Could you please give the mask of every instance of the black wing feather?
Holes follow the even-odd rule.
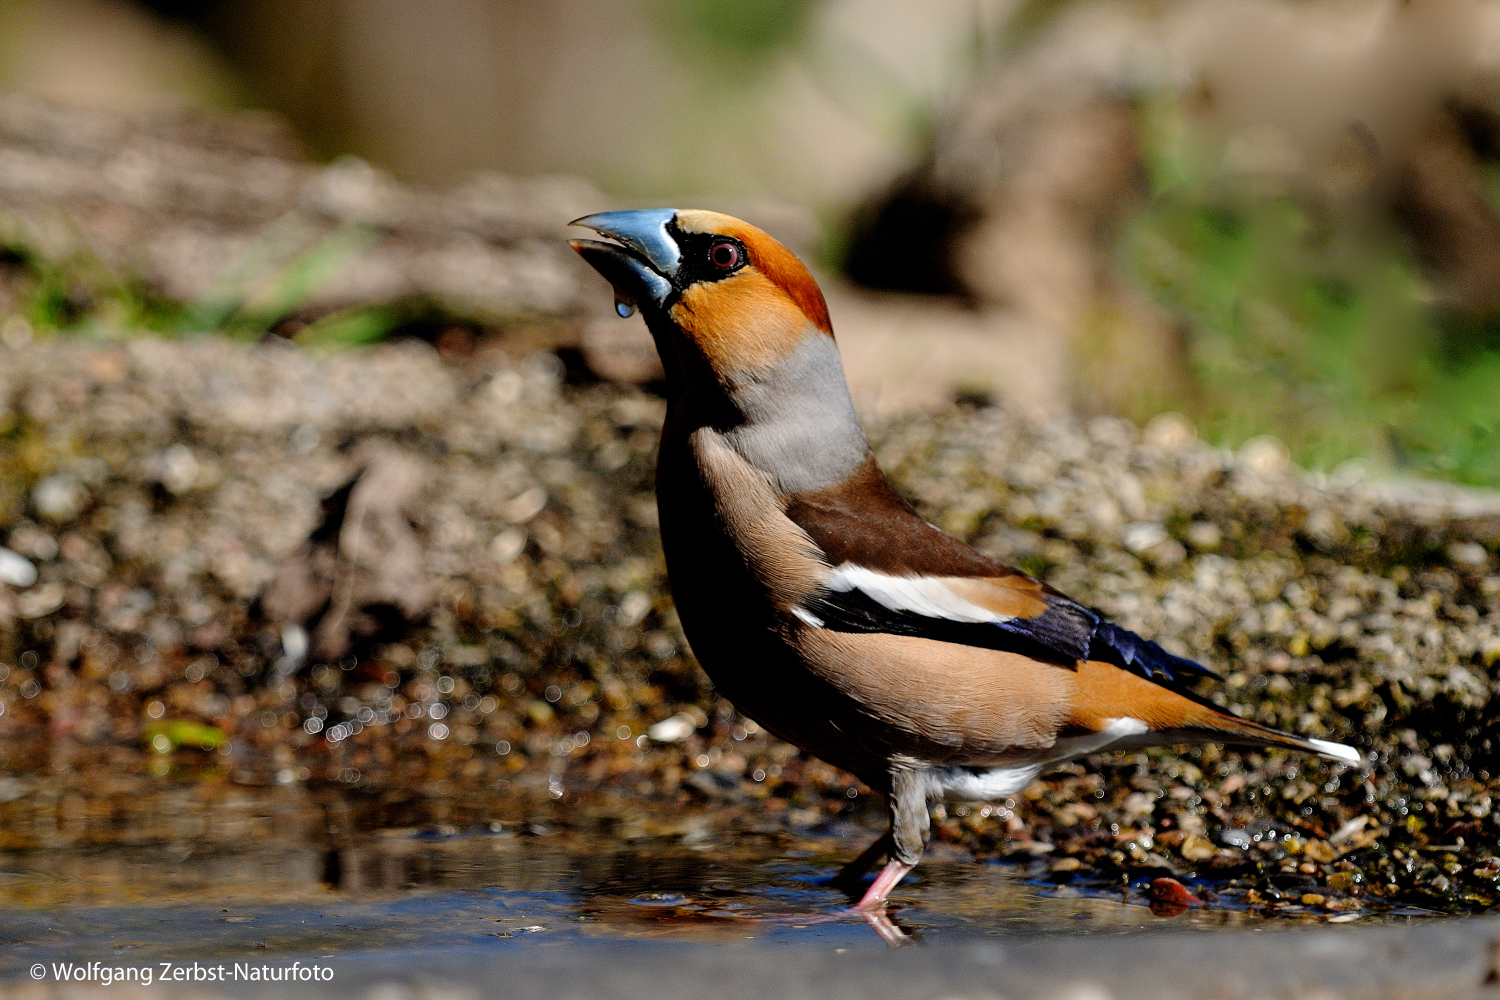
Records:
[[[1195,662],[1169,653],[1159,645],[1109,622],[1090,609],[1064,597],[1048,595],[1046,612],[1032,619],[1015,618],[999,623],[965,623],[889,608],[857,589],[840,591],[824,590],[806,603],[804,608],[831,631],[904,635],[1016,653],[1070,667],[1085,659],[1109,662],[1154,681],[1158,672],[1166,682],[1178,682],[1178,674],[1219,679],[1219,675]]]

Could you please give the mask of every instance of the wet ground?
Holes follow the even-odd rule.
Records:
[[[536,974],[537,962],[563,962],[573,972],[598,965],[601,978],[576,982],[568,995],[592,995],[622,969],[649,976],[651,948],[667,947],[676,971],[654,979],[657,987],[705,976],[681,970],[727,953],[742,977],[784,955],[810,976],[848,955],[864,955],[878,969],[889,946],[826,880],[876,832],[855,817],[802,830],[746,829],[744,815],[646,802],[537,800],[520,818],[464,824],[383,825],[393,817],[459,816],[438,795],[393,811],[389,799],[296,784],[259,786],[153,777],[127,787],[130,775],[116,775],[131,809],[36,778],[28,785],[8,779],[0,868],[0,989],[45,989],[69,974],[102,988],[107,977],[152,974],[159,989],[162,963],[186,969],[319,967],[346,993],[393,982],[480,984],[514,962]],[[923,949],[968,949],[962,964],[983,966],[998,954],[973,947],[1009,948],[1019,942],[1111,940],[1110,949],[1226,931],[1222,948],[1236,951],[1245,932],[1305,925],[1402,928],[1452,922],[1413,908],[1331,914],[1310,906],[1269,917],[1221,879],[1186,879],[1207,905],[1184,910],[1150,905],[1147,878],[1078,873],[1045,860],[981,862],[957,846],[941,844],[894,896],[889,914],[908,944]],[[210,983],[211,990],[256,990],[264,983]],[[1340,976],[1359,965],[1338,949]]]
[[[0,938],[6,942],[0,975],[19,978],[32,963],[94,959],[139,962],[278,958],[311,954],[334,958],[411,949],[551,947],[583,940],[665,939],[702,942],[752,941],[859,948],[883,947],[859,917],[845,914],[848,899],[824,884],[854,845],[837,837],[806,838],[787,843],[768,836],[694,845],[655,839],[632,843],[560,833],[501,832],[446,836],[430,831],[389,831],[348,848],[262,847],[246,852],[194,852],[190,846],[12,853],[0,858]],[[1015,866],[949,859],[926,864],[898,894],[893,908],[897,924],[916,939],[935,941],[1016,933],[1119,933],[1158,925],[1141,891],[1111,892],[1052,886]],[[1197,927],[1239,926],[1252,919],[1237,909],[1188,911],[1178,922]]]

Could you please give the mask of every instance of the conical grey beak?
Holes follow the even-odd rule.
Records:
[[[673,290],[671,283],[645,263],[641,257],[625,247],[593,240],[569,240],[569,245],[609,282],[615,290],[617,312],[622,316],[629,316],[637,305],[663,306]]]
[[[680,250],[666,227],[676,217],[677,209],[646,209],[617,211],[593,214],[573,221],[570,225],[591,229],[636,251],[660,274],[670,280],[676,276],[680,261]]]
[[[622,315],[629,315],[624,306],[650,305],[661,307],[673,292],[672,279],[676,274],[680,260],[680,251],[665,227],[677,213],[672,209],[634,210],[599,213],[576,220],[570,224],[592,229],[618,243],[607,243],[591,240],[570,240],[569,245],[608,280],[615,289],[618,309]]]

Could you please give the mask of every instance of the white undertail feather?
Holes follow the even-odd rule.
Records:
[[[941,578],[922,576],[893,576],[847,562],[835,568],[824,582],[830,590],[841,593],[857,590],[892,611],[903,611],[963,623],[1003,623],[1013,618],[969,602],[953,592]]]
[[[925,776],[928,787],[929,801],[972,802],[990,802],[1001,801],[1024,790],[1042,769],[1042,763],[1022,766],[983,769],[956,767],[935,768],[928,771]]]
[[[1118,741],[1141,735],[1150,730],[1144,722],[1133,718],[1124,717],[1109,720],[1098,732],[1058,740],[1044,760],[1028,764],[1006,767],[980,768],[951,767],[931,769],[928,773],[930,797],[936,800],[986,802],[1002,800],[1023,790],[1046,766],[1107,750]]]

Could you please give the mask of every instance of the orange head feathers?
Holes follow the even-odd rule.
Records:
[[[574,221],[616,242],[573,240],[570,245],[613,284],[620,303],[641,308],[670,372],[675,362],[704,362],[722,384],[765,372],[786,358],[809,336],[833,337],[826,302],[812,275],[790,250],[760,229],[733,217],[709,211],[660,209],[601,213]],[[685,350],[695,358],[673,358]]]
[[[708,237],[710,245],[709,258],[716,264],[713,247],[732,241],[744,249],[747,258],[744,269],[737,274],[752,274],[793,303],[809,323],[825,334],[833,335],[825,299],[811,274],[802,262],[781,243],[754,226],[724,214],[701,210],[687,210],[676,213],[676,224],[683,234]],[[720,257],[727,251],[719,249]]]

